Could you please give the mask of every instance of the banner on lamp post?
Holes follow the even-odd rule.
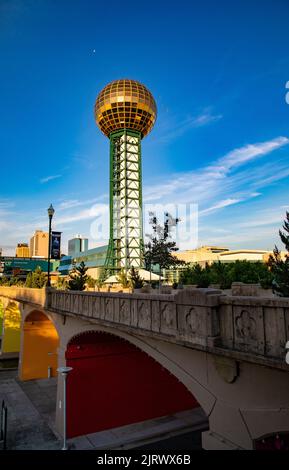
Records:
[[[61,244],[61,233],[63,232],[57,232],[53,231],[51,234],[51,251],[50,253],[51,259],[60,259],[60,254],[61,254],[60,250]]]

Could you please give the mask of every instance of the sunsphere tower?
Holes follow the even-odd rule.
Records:
[[[96,122],[101,131],[110,139],[110,236],[103,276],[114,273],[121,269],[128,270],[133,266],[137,268],[142,268],[144,264],[143,251],[142,190],[141,161],[141,139],[151,131],[156,120],[157,110],[155,101],[149,90],[142,84],[137,81],[128,79],[114,80],[103,88],[96,100],[95,107],[95,116]]]

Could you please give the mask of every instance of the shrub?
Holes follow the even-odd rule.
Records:
[[[82,261],[78,267],[74,266],[69,276],[70,278],[68,281],[68,289],[70,290],[74,290],[81,291],[85,290],[86,283],[88,279],[88,277],[86,273],[88,268],[86,267],[84,262]]]
[[[132,287],[136,289],[141,288],[143,287],[144,283],[144,282],[143,278],[141,278],[138,271],[132,266],[132,267],[129,273],[130,281]]]

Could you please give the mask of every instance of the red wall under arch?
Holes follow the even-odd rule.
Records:
[[[158,417],[199,406],[197,402],[184,385],[180,382],[158,363],[142,351],[130,343],[116,336],[105,333],[95,332],[86,332],[73,338],[68,345],[66,353],[67,365],[73,367],[73,371],[68,375],[67,392],[67,433],[69,437],[85,434]]]

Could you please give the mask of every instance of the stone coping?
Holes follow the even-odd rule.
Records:
[[[96,450],[113,449],[127,449],[132,448],[186,432],[200,430],[208,429],[208,421],[206,416],[202,409],[200,407],[193,409],[179,412],[169,416],[165,416],[123,426],[107,430],[85,435],[67,440],[71,450],[81,450],[92,449]]]

